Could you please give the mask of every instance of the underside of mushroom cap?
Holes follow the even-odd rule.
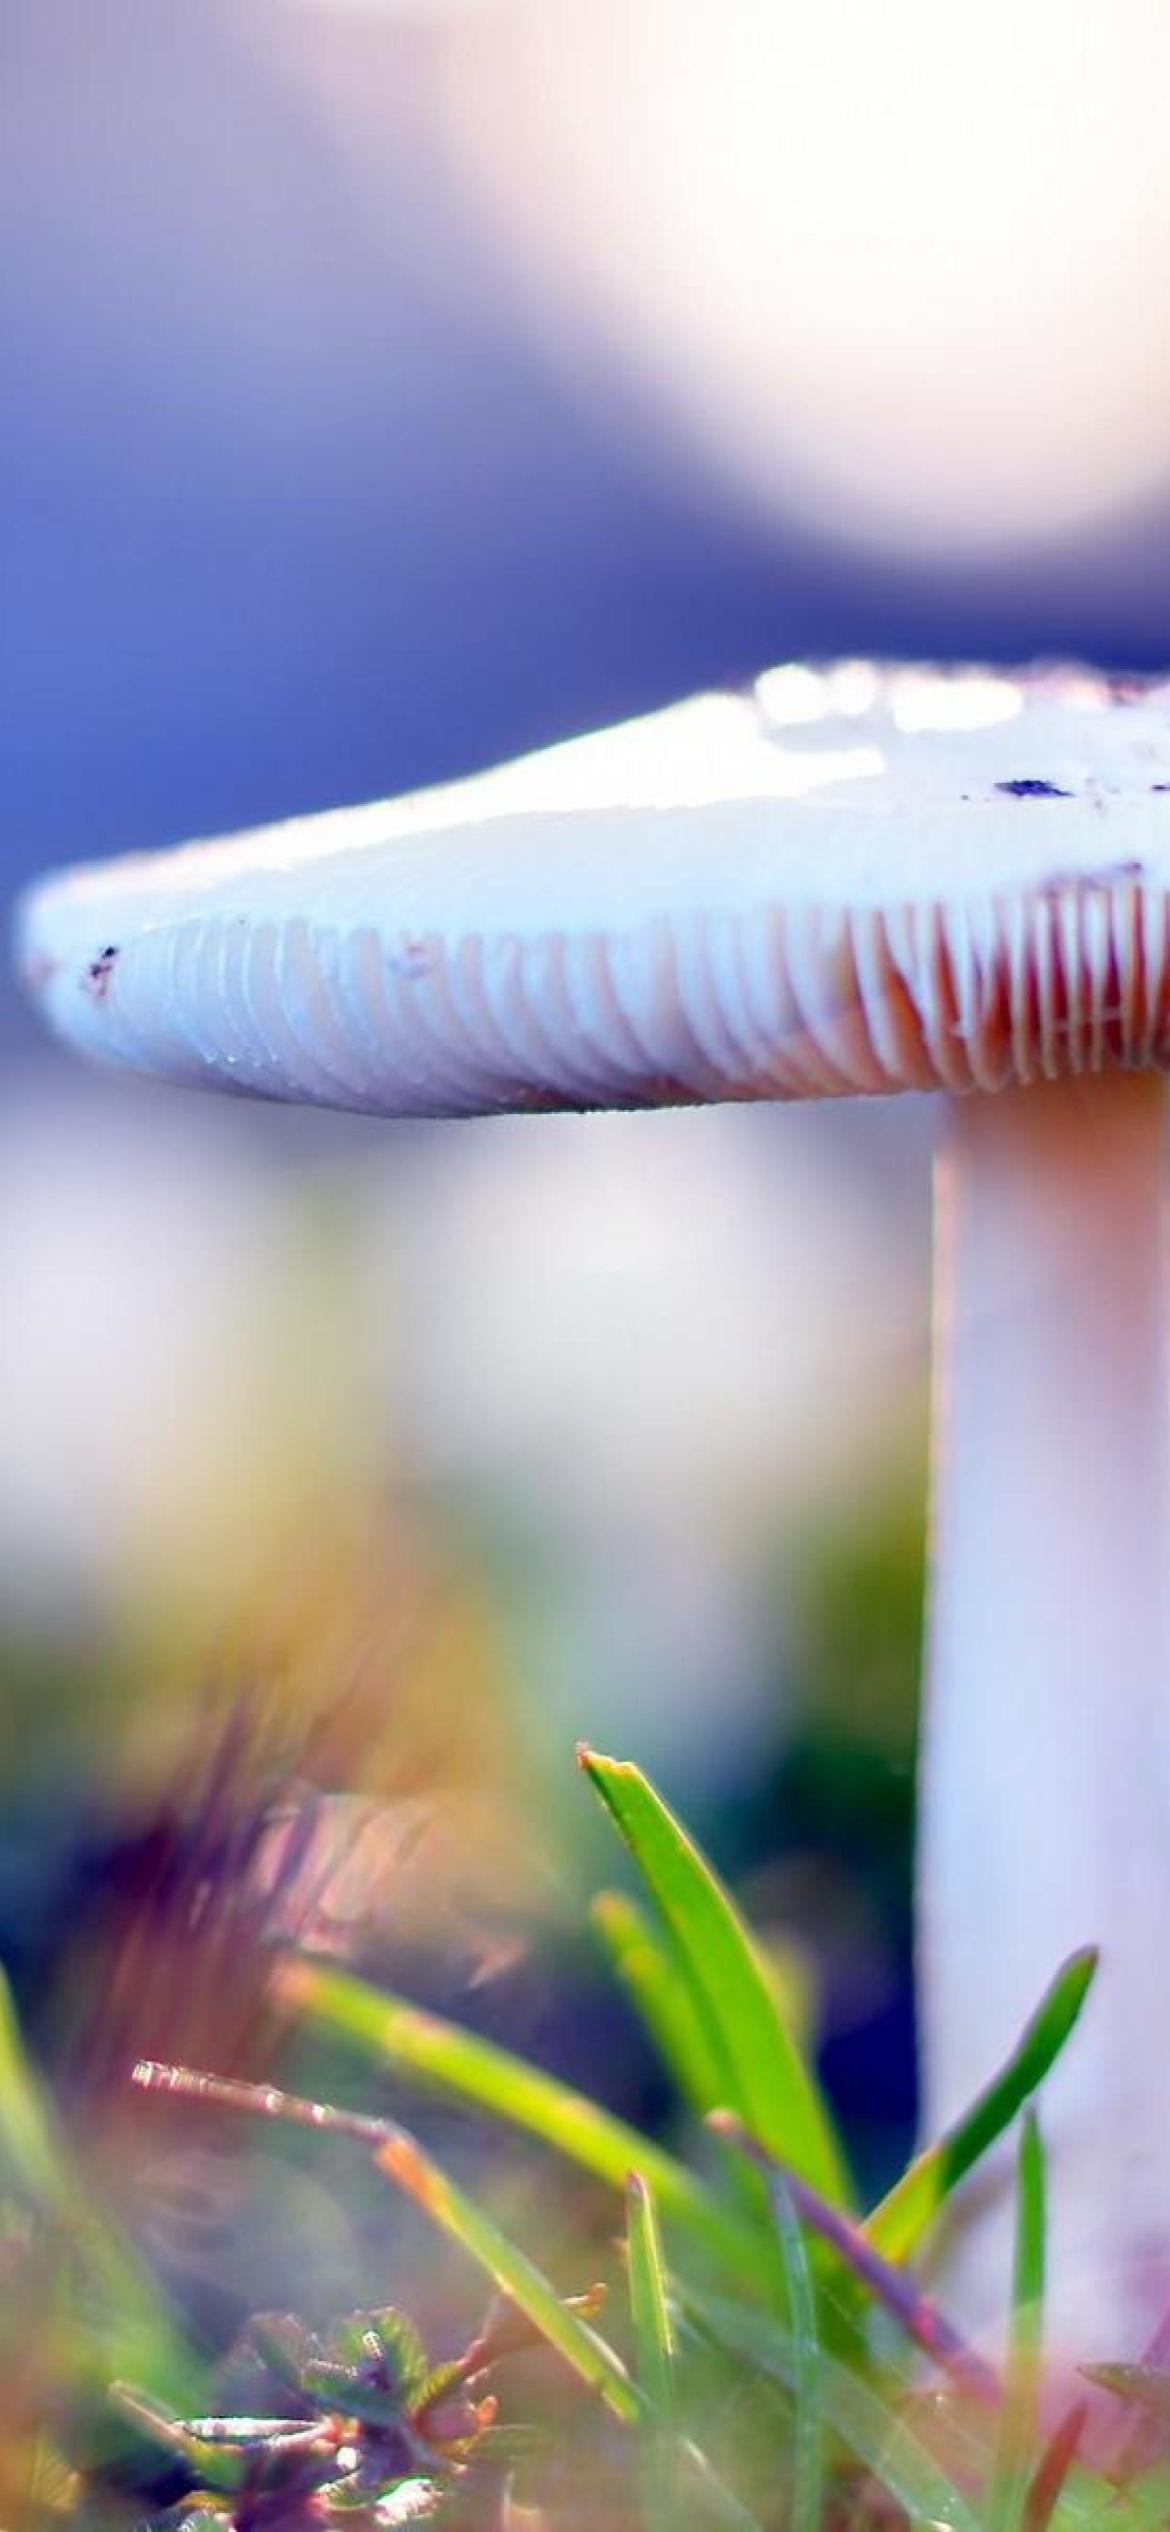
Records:
[[[714,694],[430,792],[49,878],[27,896],[18,919],[21,975],[55,1029],[82,1052],[170,1081],[395,1115],[424,1116],[889,1092],[910,1088],[981,1089],[1170,1061],[1170,684],[1056,671],[883,669],[852,663],[772,671],[746,696]]]

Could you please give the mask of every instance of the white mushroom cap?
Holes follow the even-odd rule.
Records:
[[[1170,1062],[1170,684],[1094,680],[1078,672],[884,671],[859,664],[773,672],[746,699],[716,695],[423,796],[46,881],[22,909],[24,973],[60,1032],[88,1052],[175,1080],[403,1115],[943,1088],[1007,1093],[952,1103],[939,1182],[931,1567],[918,1901],[920,2022],[927,2120],[944,2124],[1003,2058],[1062,1950],[1098,1941],[1103,1964],[1086,2031],[1044,2092],[1054,2197],[1046,2317],[1051,2348],[1136,2354],[1170,2301],[1170,2079],[1160,2036],[1170,1935],[1170,1318],[1170,1223],[1165,1164]],[[996,2167],[980,2176],[981,2221],[965,2247],[962,2211],[946,2274],[966,2326],[1007,2310],[1014,2183]]]
[[[1170,1059],[1170,685],[1096,680],[1080,672],[885,671],[849,664],[772,671],[746,696],[714,694],[430,792],[48,879],[21,909],[21,969],[55,1029],[87,1054],[175,1081],[402,1116],[1004,1085]]]

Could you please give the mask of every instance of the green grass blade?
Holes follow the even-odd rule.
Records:
[[[821,2352],[814,2285],[802,2228],[791,2194],[781,2175],[772,2175],[769,2188],[788,2293],[794,2374],[793,2385],[794,2419],[790,2532],[819,2532],[824,2500],[824,2446],[820,2396]]]
[[[833,2204],[849,2204],[852,2190],[827,2106],[779,2007],[775,1990],[749,1931],[714,1871],[639,1769],[584,1749],[579,1760],[639,1867],[678,1956],[703,2033],[720,2093],[707,2107],[727,2106],[738,2113],[749,2129]]]
[[[638,2383],[652,2413],[644,2423],[644,2513],[649,2532],[677,2532],[680,2522],[692,2520],[691,2509],[681,2497],[680,2484],[685,2473],[694,2483],[702,2515],[731,2532],[761,2532],[761,2526],[723,2482],[700,2447],[679,2428],[676,2394],[677,2338],[653,2196],[642,2173],[629,2174],[626,2196],[628,2279]]]
[[[11,2185],[44,2212],[64,2217],[75,2212],[76,2186],[68,2169],[46,2099],[24,2051],[9,1985],[0,1971],[0,2166]]]
[[[344,1973],[309,1960],[293,1960],[281,1972],[282,1994],[320,2027],[350,2043],[365,2056],[445,2096],[484,2111],[534,2137],[622,2193],[630,2169],[639,2169],[650,2183],[661,2212],[735,2274],[748,2281],[759,2271],[759,2244],[751,2227],[726,2208],[683,2163],[570,2087],[491,2042]]]
[[[919,2155],[866,2220],[864,2230],[872,2245],[891,2260],[904,2260],[918,2248],[948,2196],[1005,2130],[1050,2070],[1075,2027],[1096,1971],[1098,1954],[1088,1948],[1072,1955],[1058,1972],[1008,2060],[963,2116],[938,2140]]]
[[[75,2364],[104,2386],[113,2374],[137,2371],[160,2396],[180,2401],[189,2395],[199,2371],[164,2302],[114,2226],[97,2209],[78,2176],[44,2090],[24,2050],[9,1986],[0,1970],[0,2169],[11,2188],[74,2244],[94,2295],[71,2298],[68,2335]]]
[[[981,2525],[968,2500],[915,2435],[858,2376],[823,2349],[820,2356],[818,2392],[823,2423],[874,2476],[914,2521],[949,2526],[949,2532],[981,2532]],[[684,2298],[701,2329],[730,2355],[793,2394],[799,2365],[791,2335],[766,2316],[684,2289]]]
[[[638,2383],[651,2411],[642,2434],[643,2509],[647,2532],[674,2532],[679,2506],[675,2417],[675,2333],[667,2297],[665,2272],[653,2198],[642,2175],[630,2173],[626,2197],[628,2287]]]
[[[752,2160],[763,2174],[773,2200],[778,2185],[783,2187],[808,2230],[835,2254],[841,2270],[889,2313],[910,2340],[975,2397],[998,2406],[1001,2388],[998,2376],[962,2338],[922,2288],[913,2272],[880,2256],[855,2220],[820,2198],[817,2192],[768,2154],[733,2115],[722,2111],[712,2114],[708,2124]]]
[[[628,2281],[639,2385],[663,2420],[673,2420],[675,2409],[676,2340],[667,2294],[666,2275],[654,2200],[643,2174],[634,2171],[628,2177],[626,2193]]]
[[[1023,2121],[1017,2169],[1015,2249],[1005,2395],[986,2510],[987,2532],[1022,2532],[1030,2479],[1036,2462],[1038,2381],[1041,2355],[1046,2241],[1046,2186],[1043,2148],[1034,2112],[1027,2111]]]
[[[633,2425],[643,2413],[643,2402],[619,2356],[591,2326],[565,2304],[532,2260],[458,2187],[410,2133],[385,2122],[385,2139],[374,2148],[374,2164],[452,2239],[456,2241],[514,2303],[585,2384],[598,2394],[617,2419]]]
[[[457,2185],[412,2134],[392,2120],[356,2112],[237,2078],[224,2078],[193,2068],[164,2062],[139,2061],[133,2079],[142,2090],[239,2113],[250,2118],[292,2126],[316,2135],[346,2137],[363,2148],[380,2171],[403,2191],[446,2234],[462,2246],[527,2318],[536,2332],[558,2350],[581,2379],[598,2392],[615,2415],[631,2424],[643,2414],[644,2403],[619,2357],[578,2313],[563,2303],[539,2269]]]
[[[1033,2377],[1037,2371],[1041,2353],[1047,2253],[1047,2196],[1045,2155],[1036,2111],[1029,2109],[1023,2117],[1019,2156],[1017,2190],[1017,2218],[1013,2280],[1011,2360]]]
[[[682,2098],[701,2116],[720,2099],[719,2067],[676,1954],[664,1929],[660,1930],[637,1901],[623,1893],[603,1892],[594,1900],[591,1912],[615,1972]]]
[[[639,2386],[650,2411],[643,2423],[644,2516],[649,2532],[678,2532],[679,2523],[694,2519],[679,2487],[685,2472],[703,2501],[700,2512],[730,2532],[761,2532],[761,2527],[722,2481],[699,2446],[681,2432],[677,2415],[676,2388],[677,2343],[654,2201],[642,2173],[630,2173],[626,2193],[628,2282]]]

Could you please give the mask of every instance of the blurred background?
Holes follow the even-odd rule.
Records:
[[[1170,17],[1162,0],[886,0],[115,0],[0,0],[0,852],[9,893],[44,867],[418,786],[809,651],[1164,665],[1170,650]],[[5,987],[0,1028],[0,1950],[63,2099],[164,2268],[222,2305],[290,2298],[308,2263],[321,2305],[376,2292],[375,2249],[310,2171],[125,2105],[133,2054],[196,2054],[262,2076],[280,2055],[230,1931],[195,1939],[224,1854],[255,1855],[311,1792],[316,1937],[653,2117],[663,2106],[584,1930],[584,1894],[614,1867],[571,1764],[579,1736],[646,1763],[787,1951],[860,2165],[876,2185],[907,2142],[914,2116],[907,1927],[923,1480],[931,1104],[386,1129],[103,1083],[56,1058]]]

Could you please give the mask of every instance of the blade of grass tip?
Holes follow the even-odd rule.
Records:
[[[630,2168],[640,2168],[650,2182],[663,2215],[703,2245],[709,2255],[742,2279],[750,2279],[758,2268],[759,2250],[752,2228],[721,2205],[711,2191],[674,2156],[567,2085],[491,2042],[348,1974],[307,1959],[293,1958],[281,1965],[278,1984],[282,1999],[365,2055],[441,2095],[472,2106],[529,2135],[620,2192]]]
[[[1023,2513],[1023,2532],[1046,2532],[1075,2461],[1088,2414],[1088,2402],[1079,2399],[1066,2410],[1047,2440],[1028,2486]]]
[[[863,2287],[893,2315],[908,2338],[971,2394],[988,2404],[998,2404],[1002,2388],[997,2373],[969,2346],[910,2274],[881,2257],[873,2248],[862,2227],[820,2198],[817,2192],[777,2161],[731,2113],[715,2112],[707,2123],[750,2158],[763,2174],[775,2209],[785,2200],[794,2207],[807,2225],[837,2254]]]
[[[919,2154],[865,2221],[864,2230],[873,2247],[892,2260],[907,2258],[918,2247],[951,2192],[1011,2124],[1014,2118],[1048,2073],[1067,2042],[1083,2008],[1098,1965],[1098,1953],[1090,1947],[1073,1954],[1058,1971],[1008,2060],[965,2112],[942,2137]]]
[[[153,2061],[143,2061],[134,2069],[134,2081],[141,2087],[321,2132],[350,2137],[371,2152],[376,2167],[470,2255],[577,2374],[624,2423],[632,2424],[642,2415],[642,2400],[615,2350],[574,2311],[568,2308],[533,2262],[461,2191],[410,2132],[391,2121],[345,2110],[266,2087]]]
[[[678,2456],[675,2434],[675,2335],[668,2301],[662,2251],[653,2199],[643,2175],[631,2171],[626,2185],[627,2277],[638,2384],[649,2405],[641,2436],[643,2507],[648,2532],[673,2532],[679,2511]]]
[[[596,1895],[590,1913],[607,1951],[611,1966],[682,2097],[699,2115],[716,2105],[721,2095],[719,2067],[686,1978],[665,1929],[660,1933],[641,1906],[627,1894],[610,1891]]]
[[[1046,2248],[1046,2182],[1044,2153],[1036,2116],[1030,2109],[1023,2118],[1017,2167],[1015,2247],[1005,2396],[986,2505],[987,2532],[1023,2532],[1037,2430],[1038,2379],[1041,2359]]]
[[[821,2354],[814,2287],[803,2233],[792,2191],[780,2174],[770,2174],[769,2195],[776,2224],[788,2295],[794,2367],[794,2420],[790,2532],[819,2532],[824,2498],[824,2443],[820,2396]]]
[[[626,2188],[628,2279],[631,2315],[640,2386],[663,2420],[674,2421],[676,2342],[668,2298],[665,2268],[654,2200],[643,2173],[630,2172]]]
[[[1105,2532],[1106,2524],[1112,2532],[1152,2532],[1155,2520],[1163,2532],[1170,2517],[1170,2471],[1155,2474],[1161,2481],[1160,2504],[1155,2504],[1156,2491],[1150,2490],[1147,2509],[1144,2482],[1119,2483],[1111,2463],[1104,2467],[1096,2458],[1091,2465],[1079,2459],[1077,2449],[1088,2411],[1088,2404],[1074,2403],[1058,2423],[1036,2463],[1025,2499],[1024,2522],[1029,2532],[1033,2490],[1038,2511],[1047,2502],[1046,2483],[1049,2472],[1064,2471],[1048,2516],[1053,2532]]]
[[[910,2428],[860,2377],[821,2347],[818,2388],[823,2422],[914,2521],[949,2526],[949,2532],[983,2532],[968,2499]],[[740,2362],[793,2394],[797,2359],[791,2338],[770,2316],[721,2301],[684,2283],[680,2289],[685,2305],[704,2334]]]
[[[761,2532],[760,2525],[718,2475],[702,2448],[679,2430],[676,2409],[676,2334],[653,2196],[643,2174],[631,2172],[626,2183],[628,2278],[639,2387],[653,2412],[643,2425],[645,2512],[648,2525],[672,2532],[687,2515],[679,2497],[680,2463],[693,2480],[704,2501],[704,2513],[728,2532]]]
[[[719,2097],[737,2111],[746,2124],[833,2204],[851,2204],[852,2192],[845,2160],[826,2101],[780,2009],[775,1988],[750,1932],[717,1874],[640,1770],[582,1747],[578,1761],[637,1863],[674,1947],[719,2078]]]

